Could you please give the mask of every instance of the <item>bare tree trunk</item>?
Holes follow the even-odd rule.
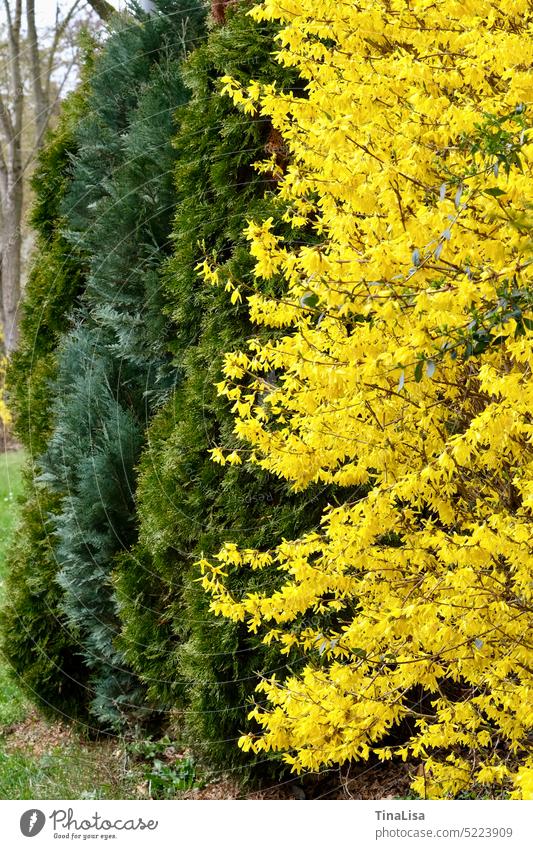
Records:
[[[20,298],[21,258],[22,233],[21,226],[23,193],[22,180],[22,172],[20,168],[18,180],[13,172],[14,182],[8,188],[7,196],[2,205],[2,253],[1,272],[2,294],[2,313],[5,351],[8,356],[15,350],[18,340],[18,332],[17,311]]]
[[[73,0],[70,8],[61,18],[57,17],[54,35],[47,57],[41,49],[35,18],[35,0],[25,0],[27,39],[22,36],[23,0],[1,0],[6,17],[9,58],[5,69],[6,77],[3,95],[0,90],[0,314],[3,326],[5,352],[9,355],[15,350],[18,340],[17,313],[21,289],[22,221],[25,171],[42,145],[53,109],[50,92],[55,56],[67,27],[81,4],[81,0]],[[35,121],[35,137],[33,149],[26,162],[22,163],[21,140],[23,124],[25,90],[23,76],[23,61],[28,61]],[[101,18],[108,19],[116,11],[107,0],[87,0]]]
[[[226,7],[230,4],[230,0],[212,0],[211,5],[211,13],[214,20],[217,24],[224,24],[225,20],[225,11]]]
[[[7,145],[6,160],[2,162],[2,179],[0,183],[0,196],[2,208],[1,255],[0,281],[1,285],[1,309],[5,351],[8,357],[17,346],[18,332],[17,311],[21,293],[21,266],[23,187],[23,174],[20,125],[20,121],[15,121],[13,136]]]
[[[42,145],[49,118],[49,101],[46,95],[46,82],[43,86],[43,69],[39,49],[39,43],[35,19],[35,0],[26,0],[26,7],[29,51],[30,57],[33,92],[33,101],[35,113],[36,131],[36,143],[38,148]]]
[[[5,352],[9,355],[15,349],[18,337],[17,318],[17,309],[20,296],[21,251],[22,235],[21,231],[23,194],[21,140],[23,112],[23,90],[20,53],[21,41],[22,0],[16,0],[14,8],[10,7],[8,0],[4,0],[8,26],[9,58],[9,93],[12,103],[10,110],[2,100],[0,104],[0,117],[5,140],[5,153],[0,160],[1,179],[2,223],[1,272],[0,278],[2,289],[2,314]]]

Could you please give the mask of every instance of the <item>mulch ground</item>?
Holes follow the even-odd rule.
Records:
[[[409,769],[405,763],[398,764],[388,762],[372,765],[362,764],[349,770],[332,770],[319,777],[307,777],[300,781],[292,778],[282,783],[255,790],[243,790],[237,782],[227,779],[211,783],[199,789],[195,789],[183,794],[182,798],[192,800],[254,799],[275,800],[298,800],[317,799],[345,800],[354,799],[379,800],[404,798],[408,797],[411,779]]]
[[[23,447],[14,436],[10,430],[0,423],[0,453],[19,450]]]
[[[50,753],[55,749],[69,744],[73,739],[72,730],[60,723],[51,723],[43,719],[36,710],[31,710],[24,720],[15,724],[6,726],[1,729],[0,738],[4,744],[4,748],[7,753],[23,752],[29,756],[38,758]]]

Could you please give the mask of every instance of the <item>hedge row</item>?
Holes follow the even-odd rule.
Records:
[[[283,675],[288,662],[299,663],[259,643],[242,627],[214,618],[199,582],[198,557],[214,553],[226,539],[248,547],[264,547],[313,527],[332,493],[310,488],[300,495],[255,466],[215,466],[208,451],[218,443],[237,447],[230,402],[217,395],[224,352],[241,347],[254,334],[244,307],[232,301],[222,287],[209,287],[198,278],[197,264],[215,258],[221,274],[245,287],[252,282],[252,263],[242,232],[248,218],[267,216],[274,200],[275,174],[259,173],[252,165],[271,151],[284,166],[271,125],[257,114],[245,118],[219,90],[225,73],[243,81],[255,78],[288,90],[298,88],[298,80],[274,61],[274,29],[251,22],[246,0],[206,16],[203,3],[192,9],[190,0],[159,0],[155,13],[115,21],[108,39],[88,60],[83,83],[63,108],[62,118],[42,154],[34,182],[34,224],[39,233],[38,250],[23,307],[21,346],[10,367],[11,397],[19,434],[30,456],[25,505],[9,564],[8,603],[2,613],[3,648],[21,682],[42,706],[106,729],[147,731],[167,726],[180,716],[179,732],[204,761],[219,769],[247,770],[251,763],[236,747],[236,739],[245,728],[257,673]],[[233,578],[235,590],[259,588],[258,576],[244,571]],[[281,773],[281,763],[255,763],[256,771]]]

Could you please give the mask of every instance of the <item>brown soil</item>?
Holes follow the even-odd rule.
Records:
[[[29,756],[38,758],[51,752],[56,748],[72,742],[73,736],[70,729],[60,723],[51,723],[43,719],[36,710],[32,710],[22,722],[2,728],[1,734],[5,749],[8,753],[23,752]]]
[[[0,422],[0,453],[20,450],[22,447],[9,428]]]
[[[411,779],[407,765],[387,762],[382,764],[353,766],[349,770],[329,771],[322,777],[307,776],[300,780],[291,778],[284,782],[258,790],[243,790],[236,781],[229,778],[208,784],[202,788],[189,791],[183,794],[182,798],[192,800],[219,800],[228,799],[253,800],[295,800],[318,799],[343,800],[354,799],[378,800],[406,798],[409,793]]]

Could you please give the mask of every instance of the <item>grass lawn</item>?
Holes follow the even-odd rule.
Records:
[[[24,459],[22,451],[13,451],[0,454],[0,605],[4,601],[3,586],[5,559],[13,526],[16,520],[17,510],[17,498],[21,490],[21,472]],[[27,711],[27,706],[26,702],[17,686],[11,680],[4,665],[0,660],[0,728],[23,719]],[[3,770],[0,764],[0,772]]]
[[[0,454],[0,569],[3,573],[3,566],[7,547],[9,543],[9,538],[16,516],[16,499],[21,491],[21,472],[24,459],[22,451],[12,451]]]

